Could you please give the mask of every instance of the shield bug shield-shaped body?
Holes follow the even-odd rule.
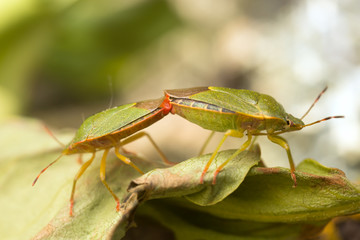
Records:
[[[277,135],[287,132],[300,130],[305,127],[323,121],[333,118],[341,118],[344,116],[335,116],[326,118],[306,125],[302,120],[314,105],[327,88],[323,90],[313,104],[302,118],[297,118],[285,112],[283,106],[276,101],[273,97],[253,91],[241,89],[234,89],[218,87],[198,87],[198,88],[166,90],[165,93],[170,100],[172,107],[171,113],[177,114],[190,121],[206,129],[226,133],[222,139],[204,168],[200,180],[203,184],[203,178],[221,146],[228,136],[238,137],[242,138],[246,133],[247,139],[237,151],[228,159],[216,169],[213,178],[213,184],[215,184],[217,175],[225,165],[251,144],[252,136],[261,135],[267,135],[268,139],[285,149],[289,160],[291,172],[291,176],[296,187],[295,166],[287,140]]]
[[[145,136],[149,139],[166,163],[170,164],[150,136],[144,132],[137,132],[158,121],[168,114],[171,108],[168,98],[160,98],[162,99],[150,100],[128,104],[121,106],[112,108],[96,114],[86,119],[76,133],[72,141],[67,145],[58,158],[41,171],[32,184],[34,185],[42,173],[49,167],[65,155],[88,153],[92,153],[91,159],[82,164],[73,181],[73,185],[70,200],[70,215],[73,215],[73,209],[74,195],[77,181],[94,160],[96,151],[104,150],[100,167],[100,177],[102,182],[114,198],[117,204],[116,209],[119,210],[120,203],[118,198],[108,185],[105,179],[105,169],[107,156],[110,149],[114,147],[116,156],[125,163],[131,166],[141,174],[143,173],[131,160],[120,153],[119,149],[124,145]]]

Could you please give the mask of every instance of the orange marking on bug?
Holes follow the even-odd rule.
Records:
[[[209,168],[204,168],[201,175],[200,180],[200,184],[203,184],[204,182],[204,177],[208,169]]]
[[[222,169],[216,169],[216,171],[214,172],[212,184],[215,185],[216,184],[216,180],[217,176],[221,170]]]
[[[74,203],[73,199],[70,200],[69,209],[69,216],[72,217],[73,215],[73,209]]]

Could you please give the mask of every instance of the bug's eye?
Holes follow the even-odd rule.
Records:
[[[291,120],[287,119],[286,122],[287,126],[293,126],[294,124]]]

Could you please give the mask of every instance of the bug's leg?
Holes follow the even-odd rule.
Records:
[[[250,145],[249,148],[250,151],[255,145],[256,139],[257,141],[258,136],[255,136],[253,139],[253,140]]]
[[[296,187],[297,183],[295,173],[295,166],[290,149],[289,145],[285,139],[279,136],[267,135],[268,139],[273,142],[279,145],[285,149],[286,150],[289,161],[291,173],[291,176],[294,182],[293,188],[294,187]]]
[[[216,178],[218,174],[226,164],[227,164],[239,154],[243,151],[251,144],[252,136],[251,134],[248,134],[248,138],[236,152],[232,154],[230,158],[229,158],[217,168],[215,172],[213,177],[213,181],[212,184],[216,184]]]
[[[211,156],[203,170],[203,171],[200,178],[200,183],[203,184],[203,179],[212,162],[214,159],[220,148],[228,136],[239,137],[240,139],[243,135],[243,132],[238,131],[236,130],[232,130],[232,129],[225,132],[224,136]]]
[[[118,158],[125,163],[131,166],[137,171],[141,174],[145,174],[132,162],[131,161],[130,159],[124,156],[119,153],[119,147],[121,146],[115,146],[115,153]]]
[[[121,141],[121,145],[124,145],[132,142],[142,137],[147,137],[154,147],[159,154],[165,164],[171,165],[175,165],[176,163],[169,161],[160,149],[152,138],[148,133],[144,132],[139,132],[125,139],[126,140]]]
[[[95,153],[94,151],[91,158],[83,164],[75,176],[73,183],[72,190],[70,198],[70,210],[69,215],[72,216],[73,214],[74,196],[76,185],[76,184],[78,180],[86,170],[91,164],[93,161],[95,157]]]
[[[208,137],[200,150],[200,151],[198,155],[199,156],[203,155],[204,152],[206,147],[207,147],[211,139],[215,133],[215,131],[212,131]]]
[[[83,164],[82,155],[83,154],[79,154],[79,157],[78,155],[77,161],[80,165]]]
[[[106,161],[109,150],[110,149],[105,149],[101,162],[100,169],[100,178],[102,182],[108,190],[115,200],[117,205],[116,206],[116,210],[119,211],[120,209],[120,203],[118,198],[108,185],[105,179],[106,175]]]

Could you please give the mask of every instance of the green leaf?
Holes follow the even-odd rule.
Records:
[[[186,196],[187,199],[201,206],[213,205],[221,201],[238,188],[245,178],[249,170],[260,162],[260,149],[257,144],[256,147],[250,151],[246,151],[241,153],[226,165],[218,175],[216,181],[216,185],[212,184],[213,174],[209,174],[215,172],[216,168],[225,160],[231,157],[234,152],[233,150],[224,151],[219,153],[216,157],[214,163],[210,166],[209,171],[205,180],[205,185],[203,189],[195,193]],[[191,160],[187,160],[184,164],[188,165],[188,164],[192,165],[190,161],[196,161],[198,166],[202,169],[212,154],[208,154]],[[195,184],[199,186],[199,177],[195,179]],[[217,161],[218,158],[221,161]]]
[[[360,210],[360,193],[359,189],[348,181],[342,171],[335,169],[327,168],[310,159],[305,159],[299,166],[296,172],[298,183],[297,187],[293,188],[289,169],[279,168],[264,168],[256,167],[251,170],[243,183],[233,194],[215,206],[211,206],[206,209],[207,212],[220,217],[224,217],[236,219],[243,219],[261,222],[296,222],[321,221],[328,220],[334,217],[342,215],[358,213]],[[301,172],[305,168],[308,172]],[[199,210],[204,209],[196,207]]]
[[[316,234],[323,228],[328,221],[337,216],[360,213],[360,190],[348,181],[341,170],[324,167],[312,159],[305,159],[297,168],[296,175],[299,184],[294,188],[289,169],[281,168],[275,168],[253,167],[239,187],[231,194],[217,204],[205,207],[191,203],[179,197],[183,196],[187,198],[197,193],[193,191],[201,192],[209,186],[194,186],[193,178],[198,179],[206,156],[191,159],[171,168],[155,170],[133,181],[129,189],[129,196],[124,204],[124,213],[132,213],[132,208],[136,208],[139,204],[147,199],[162,198],[171,198],[169,199],[153,200],[139,208],[140,218],[145,216],[174,231],[177,239],[291,239],[295,239]],[[227,165],[219,175],[223,177],[230,171],[237,170],[239,162]],[[234,151],[227,151],[219,154],[217,158],[218,162],[225,161],[227,156]],[[227,188],[223,179],[217,183],[219,188]],[[183,169],[182,176],[177,176],[175,169]],[[211,183],[211,173],[214,168],[209,171],[207,181]],[[171,180],[175,174],[175,182]],[[192,168],[185,167],[189,164]],[[212,196],[208,195],[211,202]],[[131,220],[131,214],[128,215]]]
[[[224,151],[219,153],[205,176],[205,184],[200,184],[199,177],[210,156],[206,155],[190,159],[172,167],[150,170],[160,166],[160,162],[147,162],[133,155],[129,156],[141,169],[148,172],[142,176],[110,154],[107,164],[106,179],[112,189],[123,202],[120,213],[115,210],[116,203],[99,179],[99,161],[102,151],[97,152],[97,158],[78,182],[75,194],[74,216],[69,218],[69,200],[73,179],[80,166],[77,162],[77,156],[66,156],[42,175],[35,186],[31,187],[32,182],[39,171],[56,158],[62,150],[45,132],[39,122],[28,119],[13,119],[0,125],[0,147],[2,153],[0,157],[0,230],[3,239],[115,239],[121,239],[125,234],[125,239],[143,239],[148,236],[159,236],[155,239],[302,239],[319,232],[328,221],[337,216],[360,213],[360,190],[348,181],[342,171],[325,167],[310,159],[304,160],[297,168],[296,175],[299,184],[294,189],[289,169],[277,168],[251,167],[257,164],[260,159],[260,150],[256,146],[250,151],[245,151],[223,168],[217,177],[217,185],[212,185],[214,170],[230,156],[235,150]],[[74,133],[54,133],[64,142],[69,142]],[[139,228],[130,228],[134,220]],[[84,155],[84,161],[89,157]]]
[[[200,184],[200,177],[204,167],[212,155],[209,154],[187,160],[170,168],[153,170],[132,182],[132,188],[140,189],[143,184],[145,188],[151,185],[151,198],[173,197],[186,196],[187,199],[201,206],[212,205],[221,201],[238,188],[241,183],[250,169],[260,161],[260,150],[258,146],[251,151],[244,151],[226,165],[218,175],[216,179],[216,185],[212,184],[213,178],[213,174],[218,167],[234,153],[234,149],[221,152],[217,155],[204,178],[204,184]]]

